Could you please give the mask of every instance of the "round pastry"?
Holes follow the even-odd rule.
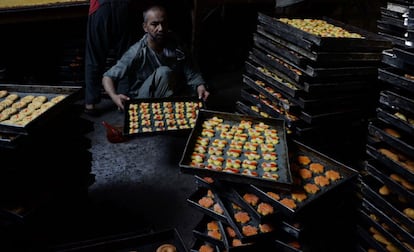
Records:
[[[172,244],[164,244],[160,246],[159,246],[156,251],[157,252],[175,252],[177,251],[175,246]]]

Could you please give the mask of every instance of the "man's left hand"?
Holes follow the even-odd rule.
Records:
[[[210,95],[209,91],[207,91],[206,87],[202,84],[197,87],[197,90],[198,98],[204,100],[202,101],[206,101],[209,95]]]

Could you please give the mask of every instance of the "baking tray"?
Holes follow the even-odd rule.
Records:
[[[275,18],[269,16],[260,12],[258,15],[258,20],[260,24],[269,26],[272,30],[278,30],[287,34],[292,34],[301,39],[310,41],[319,48],[344,51],[345,50],[356,50],[379,51],[391,47],[391,44],[383,38],[374,33],[368,32],[357,27],[351,26],[329,18],[323,17],[322,19],[329,23],[342,28],[350,32],[354,32],[362,35],[365,38],[343,38],[323,37],[317,36],[301,30],[290,25],[283,23]]]
[[[24,135],[28,135],[46,123],[49,119],[53,119],[53,117],[61,112],[71,104],[78,99],[81,93],[82,87],[78,86],[59,86],[37,85],[6,84],[0,84],[0,90],[7,90],[11,94],[17,94],[20,98],[28,95],[39,96],[46,96],[49,101],[57,96],[64,95],[65,97],[64,99],[58,102],[48,109],[33,119],[25,125],[7,124],[4,121],[0,123],[0,132],[4,133],[8,133]],[[2,101],[6,98],[0,98],[0,101]]]
[[[357,120],[363,118],[364,114],[364,112],[359,109],[346,108],[343,108],[339,109],[332,109],[322,112],[312,112],[302,111],[299,117],[305,122],[313,125],[329,123],[335,120],[348,122],[353,120]]]
[[[233,228],[229,225],[222,223],[223,228],[227,239],[226,251],[231,252],[245,252],[256,251],[260,251],[260,249],[261,243],[255,242],[241,242],[237,235]],[[242,243],[240,245],[239,242],[240,242]]]
[[[401,161],[401,160],[396,161],[388,157],[380,152],[380,148],[381,149],[393,150],[393,148],[389,145],[383,142],[379,142],[375,143],[367,144],[366,150],[367,154],[376,160],[380,163],[388,167],[394,171],[395,172],[402,175],[408,180],[412,182],[414,181],[414,171],[412,171],[404,167],[402,162]],[[399,152],[394,150],[394,153],[399,154]]]
[[[287,235],[283,234],[279,236],[274,240],[275,246],[277,249],[277,251],[288,252],[296,252],[307,251],[306,249],[300,241],[294,237]]]
[[[297,66],[269,52],[264,49],[261,50],[253,47],[251,51],[259,60],[267,66],[277,70],[296,82],[302,85],[306,80],[315,82],[315,79],[324,81],[333,80],[340,77],[349,80],[356,80],[372,75],[377,75],[377,70],[378,66],[370,66],[365,65],[361,66],[344,66],[340,67],[336,66],[322,67],[308,65],[302,66]],[[378,59],[377,65],[381,62]]]
[[[189,137],[182,157],[180,163],[181,171],[185,173],[190,173],[202,176],[209,176],[231,181],[236,182],[264,185],[272,187],[289,188],[292,183],[287,154],[286,135],[285,123],[284,120],[272,118],[264,118],[207,110],[200,110],[196,124]],[[277,163],[278,171],[268,173],[273,178],[263,178],[262,176],[266,174],[261,166],[265,162],[267,162],[262,154],[262,148],[259,146],[256,151],[258,155],[255,157],[257,162],[257,169],[253,171],[242,167],[238,173],[226,172],[222,169],[203,168],[207,165],[207,159],[212,158],[207,152],[202,167],[196,167],[192,162],[192,157],[198,138],[202,138],[203,126],[204,123],[210,121],[215,118],[223,120],[222,124],[227,124],[231,127],[239,127],[242,123],[246,122],[254,127],[261,125],[267,125],[270,130],[277,130],[277,135],[280,141],[274,145],[275,149],[269,152],[273,157],[275,153],[278,159],[270,161]],[[230,147],[230,141],[228,138],[224,147],[222,156],[224,160],[229,159],[238,159],[243,162],[249,159],[244,156],[249,152],[242,149],[239,157],[230,157],[227,153],[230,148],[234,149],[234,147]],[[226,140],[220,136],[219,130],[216,126],[214,132],[215,136],[211,137],[207,137],[209,141],[207,147],[213,147],[214,142]],[[252,137],[244,128],[245,135],[239,140],[243,142],[250,142],[255,139],[260,139],[261,137]],[[256,172],[257,176],[253,175],[247,175],[251,172]],[[272,176],[278,176],[277,180]],[[271,136],[275,137],[274,132]]]
[[[190,250],[190,252],[195,252],[204,251],[200,249],[202,248],[200,247],[204,246],[208,246],[208,248],[205,248],[207,252],[208,251],[217,252],[221,252],[221,249],[217,245],[210,243],[209,242],[198,239],[196,239],[193,244]]]
[[[385,7],[380,7],[380,14],[383,15],[395,18],[399,19],[397,18],[403,19],[405,15],[404,14],[404,13],[399,12],[392,10],[390,10]]]
[[[387,108],[378,107],[376,110],[378,118],[409,134],[414,136],[414,125],[412,125],[408,122],[403,120],[396,116],[396,113],[398,113],[398,111],[392,111],[391,109]]]
[[[14,7],[0,8],[0,13],[10,13],[24,11],[30,11],[48,9],[60,8],[64,8],[82,6],[88,6],[89,2],[85,0],[81,0],[75,1],[71,0],[73,1],[55,1],[55,3],[41,4],[34,5],[30,6],[26,5],[16,6]]]
[[[360,209],[359,214],[360,225],[367,230],[369,230],[369,228],[375,228],[376,231],[390,243],[392,244],[394,248],[398,248],[401,251],[406,251],[406,249],[399,240],[395,237],[393,233],[390,233],[390,231],[388,231],[376,221],[375,221],[370,217],[370,213]],[[384,250],[387,251],[385,244],[375,240],[374,235],[373,233],[370,233],[371,237],[383,248],[380,251]]]
[[[396,177],[400,178],[402,180],[404,179],[406,183],[407,181],[403,176],[396,173],[391,169],[374,161],[375,160],[369,160],[366,164],[366,170],[368,173],[382,181],[392,192],[396,192],[400,195],[402,195],[408,199],[409,200],[414,201],[414,190],[410,190],[407,188],[403,186],[401,182],[398,182],[394,179],[392,178]],[[414,183],[410,182],[411,187]]]
[[[204,215],[203,217],[193,230],[193,234],[195,238],[213,244],[217,246],[221,249],[225,249],[227,244],[228,244],[227,239],[227,238],[224,231],[223,224],[219,221],[213,218],[208,215]]]
[[[386,64],[387,65],[398,69],[408,74],[414,75],[414,73],[412,69],[414,65],[412,65],[409,63],[396,56],[396,55],[393,50],[384,50],[383,52],[382,63]]]
[[[245,74],[243,74],[243,83],[252,88],[258,92],[262,94],[267,98],[284,109],[285,110],[294,113],[298,112],[299,110],[298,106],[292,101],[291,97],[286,96],[283,92],[277,91],[273,88],[268,85],[264,82],[257,79],[253,79],[253,78]],[[264,84],[260,85],[256,82],[260,82]]]
[[[191,194],[187,200],[188,203],[192,206],[214,219],[218,220],[224,223],[228,223],[229,222],[227,218],[228,214],[224,213],[227,211],[223,204],[223,203],[220,197],[214,189],[206,187],[199,187],[196,191]],[[212,199],[213,200],[213,204],[212,205],[208,207],[200,204],[198,201],[204,197],[208,197]],[[216,205],[221,207],[220,208],[222,210],[218,211],[214,207],[215,203]]]
[[[225,197],[229,198],[234,202],[241,206],[255,218],[261,222],[278,223],[281,219],[281,213],[278,209],[273,206],[273,202],[268,199],[268,197],[264,197],[262,194],[258,194],[249,184],[231,183],[224,183],[225,191]],[[259,211],[260,204],[267,205],[268,207],[269,213],[264,214]],[[253,201],[249,201],[250,198]]]
[[[188,251],[184,244],[180,234],[176,229],[165,229],[167,230],[158,231],[151,233],[142,234],[130,233],[105,237],[97,239],[76,243],[63,245],[55,248],[53,251],[61,252],[78,251],[97,251],[124,252],[131,251],[154,252],[160,246],[164,244],[173,244],[176,248],[178,252],[186,252]]]
[[[246,104],[246,101],[236,101],[236,111],[242,114],[243,115],[253,116],[255,117],[259,117],[263,116],[259,112],[252,110],[250,106]]]
[[[408,40],[404,37],[393,35],[388,32],[383,31],[385,32],[378,31],[378,34],[383,37],[391,43],[392,43],[393,46],[408,47],[409,47],[413,46],[413,42]]]
[[[403,48],[393,48],[393,52],[395,53],[396,57],[411,65],[412,67],[414,64],[414,50],[409,48],[401,49]]]
[[[395,149],[413,158],[414,158],[414,147],[413,145],[414,141],[412,137],[404,134],[393,127],[387,124],[380,120],[374,120],[369,122],[368,127],[368,131],[370,135],[374,136],[378,139],[385,142]],[[400,136],[395,136],[388,133],[387,134],[387,130],[391,130],[396,132]]]
[[[359,238],[359,243],[362,243],[369,247],[370,249],[374,249],[376,251],[383,251],[384,249],[382,245],[374,239],[367,229],[368,228],[362,227],[362,226],[358,224],[356,228],[356,233]],[[368,250],[362,250],[362,252],[366,252]]]
[[[363,176],[361,183],[361,192],[363,197],[370,202],[375,202],[375,206],[383,212],[388,216],[389,216],[397,223],[403,228],[412,234],[414,231],[414,220],[411,219],[403,213],[404,206],[400,202],[395,195],[383,196],[378,193],[379,188],[383,186],[382,182],[371,176]]]
[[[293,113],[287,112],[281,107],[274,103],[268,99],[260,97],[260,93],[252,89],[247,89],[247,88],[241,90],[241,98],[251,103],[256,105],[259,109],[259,110],[264,112],[273,118],[277,118],[285,120],[288,125],[294,125],[299,121],[299,117],[298,117]]]
[[[229,197],[223,197],[222,200],[224,205],[227,210],[226,212],[227,214],[228,224],[233,228],[236,233],[237,237],[244,243],[255,242],[266,240],[275,235],[277,231],[276,227],[273,222],[257,219],[250,209],[245,207],[245,204],[240,204],[242,201]],[[246,214],[250,217],[243,223],[236,221],[236,215],[242,213]],[[256,229],[256,233],[249,235],[245,234],[243,230],[246,227],[250,227]],[[262,226],[267,226],[271,229],[264,231],[260,230]]]
[[[380,92],[380,95],[379,102],[391,108],[395,108],[396,110],[400,110],[414,113],[414,98],[408,97],[409,94],[405,94],[403,95],[391,90],[384,90]]]
[[[358,172],[351,168],[314,149],[298,141],[294,140],[289,144],[290,159],[290,163],[295,182],[295,186],[290,192],[276,191],[268,188],[251,185],[253,189],[273,202],[283,213],[291,218],[294,218],[301,214],[311,203],[315,202],[324,195],[337,189],[342,187],[342,185],[348,184],[356,178],[358,174]],[[341,178],[336,181],[331,182],[329,185],[322,187],[318,187],[319,191],[314,194],[308,193],[304,191],[303,186],[308,183],[313,183],[313,178],[319,175],[311,174],[311,178],[303,179],[298,174],[300,168],[307,168],[298,165],[294,159],[300,155],[308,156],[312,162],[320,163],[324,166],[325,171],[330,170],[336,171],[340,174]],[[285,205],[280,201],[284,199],[292,200],[292,193],[304,193],[307,197],[301,201],[293,200],[296,206],[293,208]],[[278,200],[272,197],[268,192],[272,192],[278,195],[280,199]]]
[[[184,130],[191,130],[195,123],[199,109],[204,107],[203,102],[196,97],[176,97],[158,98],[131,99],[126,102],[124,112],[124,121],[123,134],[131,136],[134,135],[141,135]]]
[[[383,20],[377,20],[377,24],[378,32],[386,33],[393,36],[400,38],[403,40],[407,37],[406,36],[407,29],[405,28],[399,27],[387,22]]]
[[[246,72],[252,76],[256,76],[261,79],[265,81],[274,88],[283,92],[292,97],[296,97],[300,93],[302,92],[300,86],[288,77],[277,70],[268,65],[264,64],[254,55],[250,54],[247,61],[245,61],[245,68]],[[262,72],[266,70],[270,73],[267,73]]]
[[[414,87],[414,80],[412,80],[404,76],[406,73],[400,69],[393,68],[387,67],[389,68],[379,68],[378,71],[378,77],[379,79],[388,83],[395,87],[402,89],[411,93],[413,93]]]
[[[12,149],[15,149],[25,138],[25,136],[19,134],[9,133],[0,133],[0,147]]]
[[[264,51],[266,51],[283,59],[301,67],[306,66],[306,62],[310,61],[305,57],[295,51],[292,50],[277,42],[282,40],[281,39],[277,39],[276,41],[269,38],[269,34],[266,38],[263,34],[259,33],[255,33],[254,32],[253,37],[254,46]]]
[[[317,66],[342,66],[360,64],[368,65],[371,63],[377,63],[381,58],[379,52],[360,52],[356,51],[338,52],[327,52],[303,48],[284,39],[285,35],[284,33],[282,36],[268,33],[262,26],[258,25],[256,33],[254,36],[254,41],[256,45],[260,45],[270,51],[299,66],[309,65],[314,67]]]
[[[380,210],[372,203],[365,199],[362,199],[362,207],[366,209],[369,212],[380,218],[381,221],[387,226],[393,230],[391,231],[395,237],[401,237],[401,240],[406,242],[410,244],[414,244],[414,236],[402,228],[399,224],[395,223],[391,218]]]

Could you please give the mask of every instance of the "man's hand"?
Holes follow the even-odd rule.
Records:
[[[124,105],[126,101],[130,99],[130,98],[123,94],[118,94],[111,96],[111,98],[115,104],[116,104],[119,109],[124,110]]]
[[[198,98],[204,100],[202,101],[206,101],[210,93],[206,89],[206,87],[202,84],[197,87],[197,90]]]

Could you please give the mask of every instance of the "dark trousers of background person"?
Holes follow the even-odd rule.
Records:
[[[97,104],[101,101],[102,89],[102,75],[107,67],[107,57],[112,49],[117,61],[135,40],[134,32],[139,31],[139,24],[136,20],[138,11],[131,7],[128,0],[118,0],[104,3],[92,14],[88,17],[85,51],[85,104],[93,105]],[[121,86],[125,85],[125,80],[117,84]]]

